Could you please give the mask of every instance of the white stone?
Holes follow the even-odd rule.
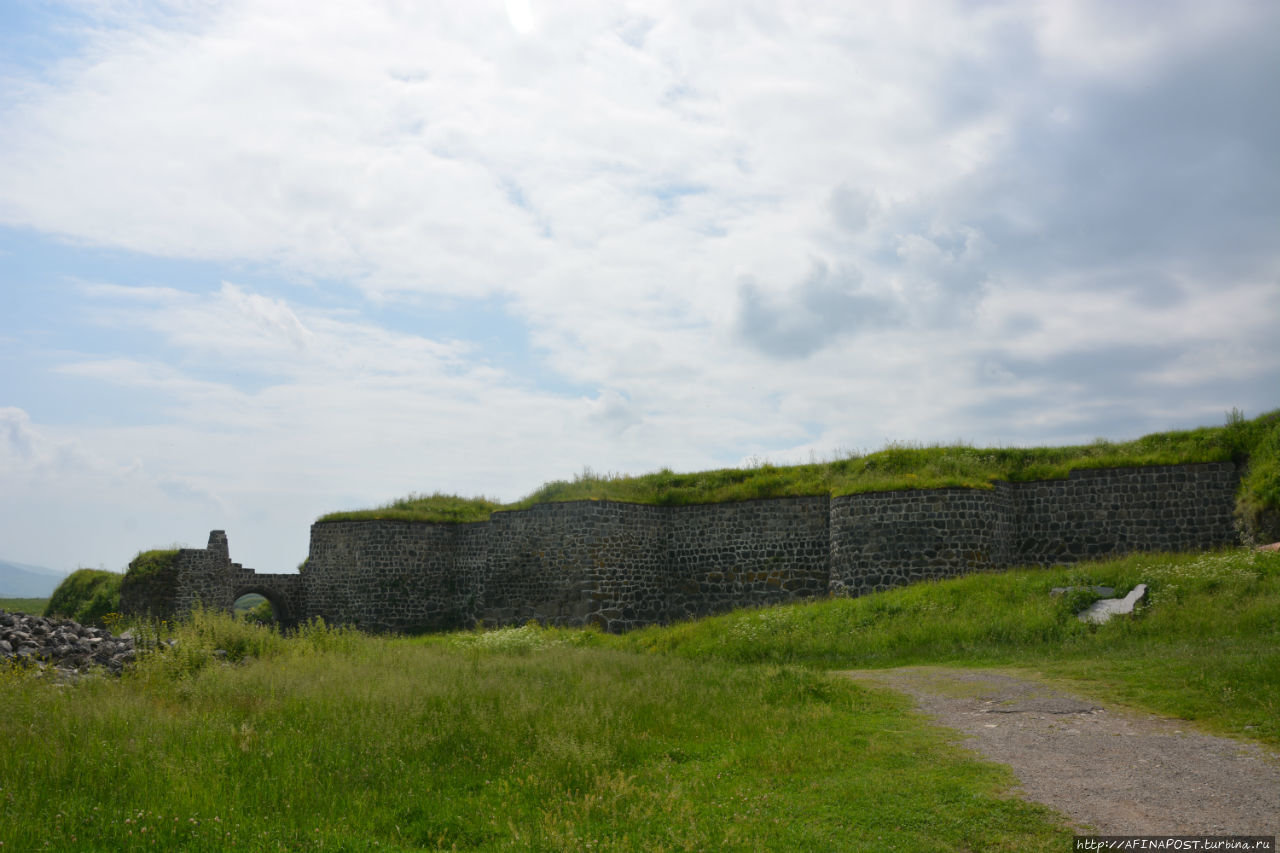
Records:
[[[1148,587],[1144,584],[1138,584],[1123,598],[1102,599],[1095,602],[1077,617],[1083,622],[1090,622],[1094,624],[1102,624],[1108,621],[1112,616],[1132,613],[1134,606],[1145,598]]]

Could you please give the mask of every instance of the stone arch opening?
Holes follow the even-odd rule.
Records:
[[[235,589],[233,596],[233,610],[237,609],[236,605],[247,596],[260,596],[270,607],[273,624],[280,628],[288,627],[294,624],[292,616],[288,610],[282,595],[276,591],[262,585],[247,585]]]

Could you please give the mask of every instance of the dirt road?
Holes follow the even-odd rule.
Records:
[[[1021,782],[1020,795],[1063,812],[1078,828],[1108,835],[1275,835],[1280,832],[1280,756],[1252,744],[1196,731],[1189,723],[1110,707],[1004,671],[931,667],[844,672],[865,685],[889,688],[913,696],[919,708],[940,724],[968,734],[967,744],[990,760],[1010,766]]]

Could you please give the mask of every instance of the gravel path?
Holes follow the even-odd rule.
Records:
[[[916,667],[844,673],[866,684],[891,688],[914,697],[920,709],[943,725],[968,734],[968,745],[990,760],[1009,766],[1021,781],[1020,795],[1063,812],[1077,828],[1108,835],[1276,835],[1280,830],[1280,756],[1246,742],[1200,733],[1189,723],[1102,705],[1009,673],[987,670]]]

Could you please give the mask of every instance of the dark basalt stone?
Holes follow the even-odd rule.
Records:
[[[113,636],[109,631],[82,625],[72,620],[60,620],[26,614],[0,611],[0,660],[52,669],[60,673],[82,673],[94,668],[117,674],[136,657],[133,637]]]

